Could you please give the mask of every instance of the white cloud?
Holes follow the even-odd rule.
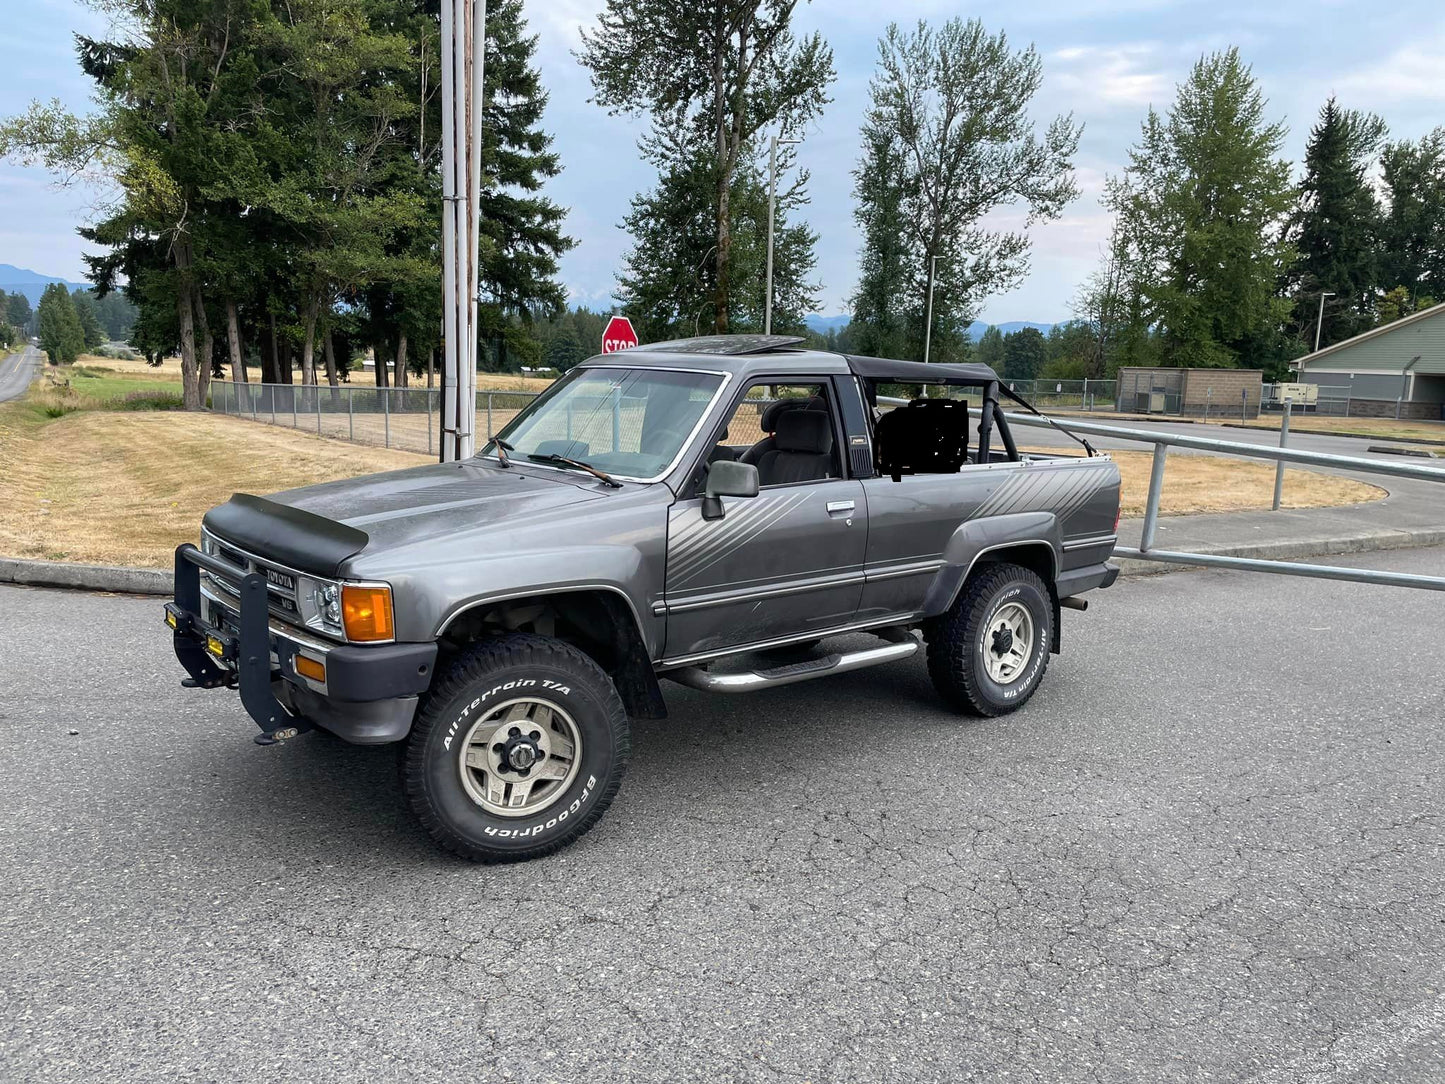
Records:
[[[1340,92],[1369,97],[1374,104],[1404,103],[1415,106],[1427,103],[1445,103],[1445,73],[1440,59],[1445,52],[1445,32],[1437,32],[1433,36],[1415,40],[1401,47],[1382,60],[1344,75],[1336,84]]]
[[[1051,85],[1051,90],[1093,104],[1138,107],[1161,102],[1171,96],[1173,81],[1162,69],[1161,49],[1153,43],[1134,43],[1111,46],[1072,46],[1052,52],[1045,59],[1045,78]]]

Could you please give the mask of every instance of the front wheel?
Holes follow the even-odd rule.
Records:
[[[1001,563],[989,565],[970,577],[951,609],[931,623],[927,631],[929,672],[936,688],[950,708],[968,714],[992,717],[1012,712],[1022,706],[1035,692],[1046,670],[1053,633],[1053,606],[1046,585],[1035,572],[1017,565]]]
[[[630,732],[626,713],[611,680],[592,659],[563,641],[527,634],[511,634],[478,644],[459,656],[430,692],[409,737],[403,767],[405,791],[419,820],[440,846],[463,857],[484,862],[525,860],[554,852],[582,835],[602,816],[618,790],[630,751]]]

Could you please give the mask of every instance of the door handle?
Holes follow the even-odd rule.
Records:
[[[826,503],[826,511],[830,516],[834,516],[842,514],[847,514],[851,515],[855,510],[856,504],[854,500],[845,500],[841,501],[831,501]]]

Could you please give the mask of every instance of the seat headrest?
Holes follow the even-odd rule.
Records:
[[[759,426],[762,432],[772,434],[776,432],[779,418],[785,413],[806,410],[823,410],[821,397],[813,396],[806,399],[796,398],[788,398],[776,400],[764,409],[760,417]]]
[[[808,410],[790,410],[780,414],[774,435],[775,445],[779,451],[823,455],[831,453],[834,441],[827,412]]]

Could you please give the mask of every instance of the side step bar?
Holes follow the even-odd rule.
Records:
[[[917,639],[910,635],[903,639],[873,648],[829,655],[821,658],[764,670],[727,674],[714,674],[698,665],[665,672],[661,675],[690,687],[710,692],[741,693],[776,687],[864,668],[909,657],[916,653],[921,645]]]

